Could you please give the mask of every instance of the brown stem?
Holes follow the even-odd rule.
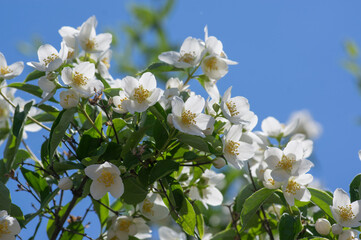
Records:
[[[260,208],[263,214],[263,221],[259,213],[259,211],[257,211],[258,217],[261,219],[263,227],[264,227],[270,237],[270,240],[274,240],[274,237],[268,220],[264,209],[263,206],[262,204]],[[257,191],[257,188],[252,175],[249,162],[247,160],[247,164],[250,177],[251,181],[255,191]]]
[[[79,197],[81,197],[83,190],[83,188],[87,180],[87,177],[85,177],[78,188],[79,189],[74,190],[73,193],[73,197],[66,211],[63,216],[60,220],[58,225],[56,225],[56,227],[51,237],[51,240],[56,240],[57,237],[59,233],[63,228],[63,226],[70,213],[74,207]]]

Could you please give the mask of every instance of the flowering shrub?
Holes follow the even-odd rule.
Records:
[[[36,216],[47,218],[47,234],[50,239],[123,239],[146,239],[152,236],[151,223],[159,225],[159,239],[186,239],[186,234],[197,239],[356,239],[361,226],[360,189],[361,175],[356,176],[350,186],[350,197],[340,188],[333,193],[309,187],[314,177],[307,172],[315,165],[308,158],[312,155],[313,139],[320,133],[320,127],[307,112],[298,112],[285,124],[270,116],[261,122],[261,131],[254,131],[258,118],[245,97],[231,95],[231,87],[221,96],[216,85],[227,73],[230,65],[238,64],[226,56],[221,40],[209,35],[206,26],[204,39],[189,37],[183,43],[179,52],[171,51],[160,53],[158,61],[134,76],[116,79],[109,73],[112,35],[108,33],[96,34],[97,20],[93,15],[78,28],[62,27],[59,32],[63,39],[60,51],[48,44],[40,46],[38,53],[39,62],[26,63],[34,69],[22,82],[9,81],[22,73],[24,65],[21,61],[8,66],[4,56],[0,52],[0,140],[6,143],[3,159],[0,160],[0,239],[12,239]],[[19,190],[28,192],[38,203],[38,209],[24,216],[20,208],[13,203],[6,184],[9,180],[17,182]],[[34,155],[24,141],[27,131],[37,131],[41,129],[48,131],[39,156]],[[89,236],[85,231],[84,219],[91,207],[98,216],[101,227],[99,236]],[[235,178],[243,179],[244,185],[236,198],[226,202],[225,196]],[[71,215],[73,208],[88,198],[92,202],[82,218]],[[198,81],[210,95],[206,99],[192,91],[187,84],[191,81]],[[222,229],[206,227],[211,222],[207,213],[227,221]],[[29,101],[14,97],[14,88],[42,99]],[[159,88],[157,74],[172,74],[163,89]],[[68,193],[72,196],[69,202],[63,201],[63,195]],[[228,210],[220,213],[211,209],[217,207]],[[180,228],[176,231],[170,228],[176,222]],[[228,173],[231,168],[236,174],[234,178]],[[26,149],[19,149],[22,142]]]

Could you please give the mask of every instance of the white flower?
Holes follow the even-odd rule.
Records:
[[[15,218],[8,215],[7,211],[3,210],[1,211],[0,212],[0,239],[3,240],[15,240],[15,235],[19,234],[21,230],[20,226],[18,222]]]
[[[39,62],[29,62],[26,64],[34,68],[39,71],[46,72],[54,71],[55,70],[59,68],[64,62],[67,58],[68,53],[68,49],[66,46],[64,42],[62,42],[61,45],[61,50],[58,52],[54,47],[49,44],[41,45],[38,50],[38,56]]]
[[[312,162],[306,159],[303,159],[303,149],[302,144],[298,141],[290,141],[282,152],[279,148],[273,147],[268,148],[265,152],[265,161],[272,170],[271,176],[277,181],[283,181],[287,180],[291,176],[298,176],[303,174],[309,171],[314,165]]]
[[[103,78],[108,80],[113,79],[109,72],[110,65],[110,61],[112,57],[112,51],[109,49],[100,54],[99,53],[93,54],[90,56],[92,57],[95,55],[100,55],[96,57],[95,58],[98,63],[97,67],[98,69],[98,71]]]
[[[327,235],[329,234],[331,229],[331,225],[329,221],[327,219],[323,218],[319,218],[319,220],[318,218],[315,224],[315,228],[318,233],[322,235]]]
[[[347,229],[347,230],[342,231],[340,235],[339,236],[338,240],[359,240],[359,232],[355,230],[351,229]]]
[[[294,130],[294,132],[298,133],[302,133],[306,135],[307,138],[314,139],[318,138],[322,132],[322,128],[321,124],[315,121],[312,117],[309,111],[305,110],[300,110],[302,111],[293,112],[289,120],[289,125],[293,122],[298,122],[297,126]]]
[[[78,53],[79,49],[78,44],[78,40],[79,30],[72,27],[66,26],[64,26],[58,31],[62,38],[68,48],[67,60],[68,59],[72,59],[76,57]]]
[[[342,225],[344,227],[356,227],[361,226],[360,219],[361,221],[361,213],[360,208],[361,200],[355,201],[351,203],[350,199],[348,195],[343,189],[339,188],[337,188],[334,193],[333,198],[333,204],[330,208],[334,218],[338,224]]]
[[[47,74],[46,76],[43,76],[39,78],[38,83],[39,87],[41,88],[43,92],[41,97],[44,99],[38,104],[40,105],[44,102],[50,99],[55,94],[56,90],[56,84],[54,83],[55,79],[52,79],[52,76]]]
[[[155,193],[150,193],[144,200],[143,202],[139,204],[139,208],[142,215],[146,217],[152,221],[157,221],[163,219],[168,216],[169,212],[168,208],[167,208],[162,199],[160,195]]]
[[[231,98],[231,91],[232,87],[229,87],[225,93],[224,94],[221,101],[221,105],[222,112],[227,119],[232,123],[235,124],[239,124],[248,122],[249,117],[250,113],[251,115],[250,106],[247,99],[243,97],[239,96]]]
[[[281,185],[283,183],[275,181],[272,177],[271,175],[271,171],[270,169],[266,169],[264,172],[263,180],[263,184],[266,188],[271,189],[278,189]]]
[[[64,109],[68,109],[77,106],[79,102],[79,96],[77,92],[72,89],[68,89],[70,90],[61,91],[59,96],[60,98],[60,104]]]
[[[124,103],[125,100],[128,100],[128,98],[125,93],[124,91],[120,91],[119,94],[119,96],[116,96],[112,97],[112,100],[115,107],[113,107],[113,110],[116,112],[121,114],[126,113],[128,112],[123,103]]]
[[[80,28],[78,37],[79,41],[80,44],[84,51],[91,53],[94,52],[100,52],[105,51],[110,48],[110,45],[112,41],[112,35],[109,33],[104,33],[96,35],[95,26],[96,28],[97,22],[95,16],[91,16],[86,22],[84,22]]]
[[[169,88],[164,90],[163,94],[159,100],[160,105],[162,106],[165,111],[171,107],[171,102],[174,96],[179,96],[179,92],[178,88]]]
[[[104,89],[103,83],[95,78],[95,68],[94,64],[87,62],[81,62],[80,64],[75,66],[73,70],[71,67],[66,67],[62,70],[61,75],[62,79],[65,84],[70,86],[81,95],[85,97],[88,97],[99,91]]]
[[[189,85],[184,85],[183,81],[179,80],[179,78],[170,78],[166,83],[166,89],[175,88],[177,88],[179,91],[180,92],[187,90],[189,87]]]
[[[156,87],[156,80],[153,74],[148,71],[141,76],[139,80],[133,77],[129,76],[125,77],[122,81],[123,88],[126,98],[122,103],[123,108],[124,108],[131,113],[138,112],[142,112],[146,111],[149,107],[154,105],[160,98],[162,93],[162,90]]]
[[[126,240],[131,236],[137,237],[139,239],[143,239],[150,238],[151,236],[151,232],[150,228],[146,225],[144,220],[141,218],[135,218],[128,216],[120,216],[116,218],[108,232],[108,239],[113,239]]]
[[[2,78],[8,80],[13,78],[21,74],[23,70],[24,66],[24,63],[20,61],[18,62],[16,62],[8,66],[4,55],[0,51],[0,81]]]
[[[238,63],[228,59],[226,55],[223,50],[223,46],[222,42],[215,37],[214,36],[208,37],[208,29],[206,25],[205,29],[205,46],[209,55],[204,58],[201,65],[203,73],[207,76],[212,80],[218,80],[228,73],[228,65],[234,65]]]
[[[180,52],[171,51],[165,52],[161,54],[158,56],[159,60],[174,66],[178,68],[186,68],[193,67],[199,64],[203,56],[204,50],[205,49],[202,40],[190,37],[186,38],[182,45],[180,49]]]
[[[202,202],[203,205],[207,208],[208,208],[207,204],[213,206],[218,206],[222,204],[223,200],[223,196],[221,192],[216,187],[216,185],[219,185],[223,180],[225,176],[221,173],[216,174],[213,170],[206,169],[204,173],[198,182],[199,186],[193,186],[190,188],[189,197],[194,200],[198,200]]]
[[[227,161],[237,168],[241,168],[243,165],[243,161],[247,160],[253,157],[255,153],[255,149],[254,148],[251,144],[241,141],[240,140],[242,136],[242,126],[240,125],[233,125],[229,130],[225,132],[223,139],[222,137],[223,147],[223,154]]]
[[[195,95],[197,96],[192,96],[188,98],[185,103],[180,97],[174,97],[172,100],[172,112],[169,116],[175,128],[182,132],[192,135],[196,135],[198,136],[205,137],[204,131],[209,127],[209,122],[213,119],[211,116],[201,113],[203,111],[205,104],[205,100],[199,95]]]
[[[304,154],[303,153],[303,158],[309,158],[307,157],[311,156],[313,149],[313,141],[309,139],[306,139],[306,136],[303,134],[298,133],[298,134],[293,135],[290,139],[290,141],[300,141],[302,145]]]
[[[72,188],[73,184],[72,180],[68,177],[64,177],[60,179],[58,183],[58,187],[62,190],[68,190]]]
[[[102,164],[97,164],[91,165],[85,168],[85,173],[88,177],[92,179],[93,181],[90,188],[90,192],[93,198],[97,200],[101,199],[108,191],[115,198],[119,198],[123,194],[124,190],[124,186],[121,178],[119,169],[113,163],[106,162]]]
[[[267,136],[275,138],[281,137],[285,137],[292,133],[295,129],[297,126],[297,121],[291,122],[291,123],[287,125],[281,124],[278,120],[273,117],[268,117],[262,121],[262,125],[261,126],[262,130]]]
[[[293,176],[288,179],[284,184],[283,182],[282,190],[285,198],[287,202],[290,206],[294,206],[294,200],[295,198],[299,200],[299,201],[306,202],[310,201],[311,197],[311,194],[307,188],[306,185],[312,182],[313,178],[314,177],[310,174],[303,174],[303,175],[295,177]]]
[[[174,230],[170,228],[165,226],[161,226],[158,231],[159,233],[159,239],[162,240],[185,240],[187,239],[186,234],[182,232],[178,233],[174,231]]]

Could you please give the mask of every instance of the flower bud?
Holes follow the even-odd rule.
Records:
[[[215,168],[219,169],[225,166],[226,164],[226,162],[224,158],[220,157],[217,157],[213,160],[213,164]]]
[[[68,109],[77,106],[79,102],[79,96],[75,91],[70,89],[71,90],[62,91],[60,94],[60,104],[64,109]]]
[[[73,184],[72,180],[68,177],[63,177],[63,178],[59,180],[58,187],[62,190],[68,190],[72,188]]]
[[[315,227],[317,232],[322,235],[328,235],[331,229],[331,225],[330,223],[327,219],[323,218],[319,218],[316,222]]]
[[[333,224],[332,227],[332,233],[336,235],[342,234],[341,233],[343,228],[342,227],[340,224]]]
[[[122,174],[126,172],[127,172],[127,170],[125,166],[119,166],[119,169]]]

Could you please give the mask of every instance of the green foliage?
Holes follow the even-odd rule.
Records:
[[[311,194],[311,201],[319,207],[332,219],[333,219],[333,217],[330,207],[333,203],[332,196],[331,196],[327,193],[324,191],[312,188],[308,188]]]
[[[357,174],[359,175],[356,175],[350,184],[350,188],[349,193],[350,191],[350,196],[351,202],[353,202],[361,199],[361,174]]]
[[[287,213],[284,213],[281,218],[280,220],[279,227],[280,240],[286,240],[297,239],[297,237],[302,230],[302,225],[300,216],[293,216]]]

